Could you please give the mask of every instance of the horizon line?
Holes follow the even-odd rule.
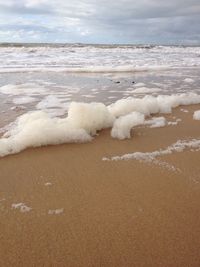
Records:
[[[4,41],[6,42],[0,42],[0,46],[5,45],[44,45],[84,45],[82,46],[89,45],[94,45],[115,46],[200,46],[200,42],[199,44],[185,43],[171,43],[173,44],[167,43],[95,43],[77,42],[8,42]]]

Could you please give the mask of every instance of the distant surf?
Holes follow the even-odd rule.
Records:
[[[28,45],[18,44],[18,46],[12,45],[5,46],[0,46],[0,59],[1,63],[0,68],[0,73],[21,72],[28,72],[53,71],[57,72],[61,71],[66,72],[126,72],[149,71],[154,71],[165,70],[169,68],[178,68],[191,67],[195,68],[200,66],[200,62],[199,58],[200,52],[200,47],[163,46],[130,46],[111,45],[107,46],[99,45],[47,45]]]
[[[159,71],[173,69],[176,67],[164,65],[156,66],[133,66],[129,65],[127,66],[118,66],[114,67],[110,66],[101,66],[81,67],[59,67],[53,66],[33,67],[29,67],[23,68],[25,67],[17,67],[19,68],[13,67],[6,67],[0,68],[0,73],[8,73],[29,72],[56,72],[85,73],[110,73],[131,72],[140,72],[155,71]]]

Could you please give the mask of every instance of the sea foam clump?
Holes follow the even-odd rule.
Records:
[[[72,102],[69,108],[69,113],[67,118],[51,118],[46,112],[40,111],[30,112],[19,117],[12,128],[8,130],[0,140],[0,156],[4,156],[10,154],[17,153],[28,147],[35,147],[52,144],[52,145],[65,143],[82,142],[87,142],[92,140],[92,135],[96,134],[96,131],[112,126],[114,118],[108,111],[106,106],[101,103],[93,103],[89,104],[85,103],[78,103]]]
[[[11,205],[12,209],[17,209],[21,212],[23,213],[28,212],[32,210],[32,208],[27,206],[23,203],[14,203]]]
[[[64,143],[83,142],[91,141],[93,137],[99,130],[112,127],[111,136],[119,139],[130,138],[131,129],[135,126],[145,124],[145,117],[158,113],[170,113],[173,108],[182,105],[196,104],[200,103],[200,95],[191,93],[189,94],[185,94],[166,96],[146,96],[142,98],[129,98],[120,100],[109,106],[106,106],[102,103],[82,103],[72,102],[69,106],[67,118],[50,117],[45,111],[36,111],[27,113],[19,117],[6,132],[0,140],[0,156],[16,153],[28,147],[36,147],[46,145],[52,145]],[[164,126],[165,121],[163,117],[159,119],[155,119],[151,123],[153,127]]]
[[[36,101],[36,98],[28,96],[24,97],[20,97],[16,98],[13,99],[13,103],[17,105],[21,105],[31,103]]]
[[[27,95],[29,96],[30,94],[35,95],[39,95],[48,93],[48,90],[43,87],[44,86],[37,85],[34,83],[25,83],[23,84],[11,84],[5,85],[1,87],[0,88],[0,93],[6,94],[9,95],[17,96],[22,95]]]
[[[149,120],[145,121],[146,126],[147,125],[150,125],[150,128],[157,128],[164,127],[166,124],[166,119],[163,117],[156,117],[154,118],[153,118]]]
[[[162,89],[158,88],[152,88],[144,87],[140,87],[135,89],[132,91],[132,93],[137,94],[141,94],[152,93],[156,93],[162,91]]]
[[[112,127],[115,118],[108,110],[106,106],[102,103],[82,103],[72,102],[70,106],[69,105],[68,117],[67,119],[74,128],[81,128],[87,131],[88,133],[93,135],[97,133],[95,132],[104,128]]]
[[[193,117],[194,120],[200,120],[200,110],[198,110],[194,112]]]
[[[50,118],[47,113],[41,111],[37,111],[20,116],[16,122],[14,127],[7,132],[0,140],[0,155],[3,156],[20,152],[22,150],[28,147],[36,147],[44,145],[67,143],[68,142],[84,142],[91,141],[91,136],[83,129],[76,129],[71,126],[67,119],[54,118]]]
[[[123,139],[130,138],[130,134],[131,130],[134,126],[140,125],[144,123],[144,115],[138,112],[133,112],[129,114],[128,115],[122,116],[116,119],[113,126],[111,133],[111,136],[115,138],[117,138],[121,140]]]
[[[111,114],[112,114],[116,117],[122,116],[132,112],[135,111],[139,112],[147,116],[158,113],[171,113],[172,109],[181,105],[187,105],[196,104],[200,103],[200,95],[198,95],[194,93],[190,93],[186,94],[175,94],[170,96],[164,95],[160,95],[156,97],[148,95],[142,98],[134,98],[130,97],[126,99],[123,99],[119,100],[113,104],[112,104],[108,107]]]

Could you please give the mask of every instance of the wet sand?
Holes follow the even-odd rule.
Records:
[[[165,148],[180,139],[193,138],[199,138],[200,123],[191,119],[194,110],[200,109],[200,105],[183,107],[191,112],[185,113],[180,111],[181,108],[174,110],[172,114],[167,116],[169,121],[174,117],[183,119],[178,125],[152,129],[144,127],[139,127],[133,131],[133,137],[129,140],[121,141],[112,139],[108,130],[103,132],[89,144],[70,144],[30,149],[15,155],[5,157],[0,159],[0,209],[1,216],[0,225],[0,266],[60,266],[64,267],[93,266],[157,266],[166,267],[189,266],[196,267],[200,266],[200,166],[200,151],[193,152],[188,150],[158,158],[176,167],[175,171],[156,164],[141,162],[135,160],[125,161],[102,161],[102,157],[108,157],[136,151],[153,151],[161,148]],[[23,203],[32,210],[23,213],[17,208],[12,208],[12,204]]]

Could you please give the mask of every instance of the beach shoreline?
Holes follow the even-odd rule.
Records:
[[[0,69],[0,193],[0,266],[31,267],[39,266],[72,267],[125,267],[200,267],[199,205],[200,201],[200,128],[199,113],[193,118],[194,112],[200,109],[199,47],[165,46],[157,45],[153,46],[87,45],[46,45],[41,46],[0,46],[2,63]]]
[[[199,104],[184,107],[188,112],[181,111],[182,107],[174,109],[172,114],[167,115],[167,120],[182,119],[176,126],[171,125],[159,128],[138,127],[133,130],[131,139],[121,141],[110,138],[110,130],[104,130],[91,142],[83,144],[67,144],[37,148],[30,148],[17,154],[0,158],[0,181],[1,185],[0,196],[1,219],[0,248],[0,265],[5,266],[130,266],[200,266],[199,252],[200,246],[199,221],[198,217],[200,196],[200,169],[199,165],[200,151],[191,151],[190,147],[179,153],[175,152],[157,158],[161,163],[166,161],[167,165],[135,160],[109,161],[102,161],[103,158],[135,152],[149,152],[165,148],[179,140],[199,139],[199,122],[192,119],[193,112],[199,108]],[[175,166],[174,170],[165,166]]]

